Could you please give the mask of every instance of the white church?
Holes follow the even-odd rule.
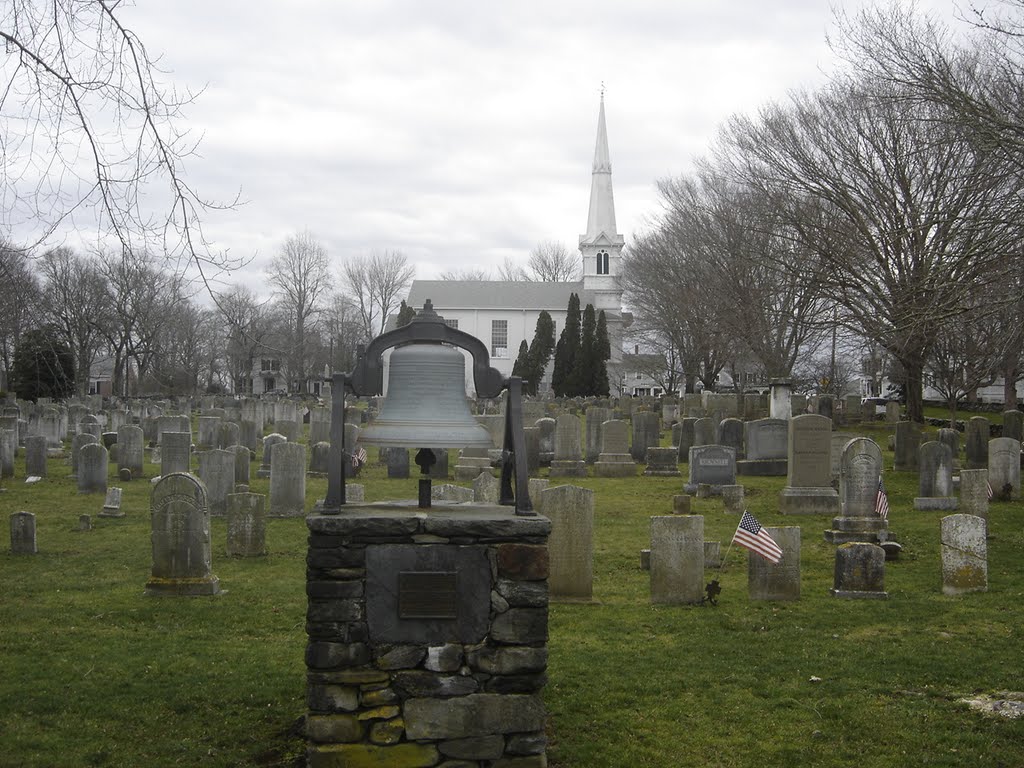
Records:
[[[556,342],[565,324],[570,294],[577,293],[582,308],[591,303],[598,312],[605,311],[611,345],[611,358],[608,363],[609,379],[613,395],[617,394],[622,374],[622,331],[633,319],[622,307],[622,293],[619,280],[623,236],[617,232],[612,184],[611,166],[602,93],[599,114],[586,233],[579,236],[579,248],[583,261],[583,280],[572,282],[480,281],[414,280],[406,303],[418,311],[429,298],[435,310],[448,324],[481,339],[489,349],[492,366],[506,376],[510,375],[522,340],[531,343],[540,312],[546,310],[554,321]],[[539,386],[540,393],[550,389],[551,364]]]

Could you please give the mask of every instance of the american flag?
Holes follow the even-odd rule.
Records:
[[[886,520],[889,513],[889,507],[887,493],[884,487],[881,475],[879,479],[875,503],[875,511],[878,516]]]
[[[994,495],[992,487],[990,481],[986,480],[987,491],[987,495],[988,501],[992,499]]]
[[[753,515],[748,512],[744,511],[732,541],[767,559],[774,564],[778,564],[782,560],[783,551],[774,540],[762,527]]]
[[[357,468],[366,463],[367,457],[366,451],[362,446],[358,446],[351,455],[351,460],[353,468]]]

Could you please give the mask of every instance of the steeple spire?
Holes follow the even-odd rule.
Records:
[[[592,171],[592,183],[586,235],[586,242],[593,243],[602,233],[611,240],[617,236],[611,173],[611,166],[604,106],[604,87],[602,83],[598,123],[597,136]],[[585,240],[581,238],[581,246]]]

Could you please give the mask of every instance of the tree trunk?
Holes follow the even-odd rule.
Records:
[[[1017,408],[1017,401],[1016,384],[1019,376],[1019,372],[1014,365],[1009,365],[1003,370],[1004,383],[1003,388],[1004,410],[1013,410]]]
[[[923,412],[923,390],[922,386],[924,362],[919,360],[902,360],[905,376],[905,392],[907,408],[907,417],[909,421],[924,424]]]

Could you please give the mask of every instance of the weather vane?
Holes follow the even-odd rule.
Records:
[[[600,93],[602,100],[605,92],[605,85],[603,79],[601,82]]]

